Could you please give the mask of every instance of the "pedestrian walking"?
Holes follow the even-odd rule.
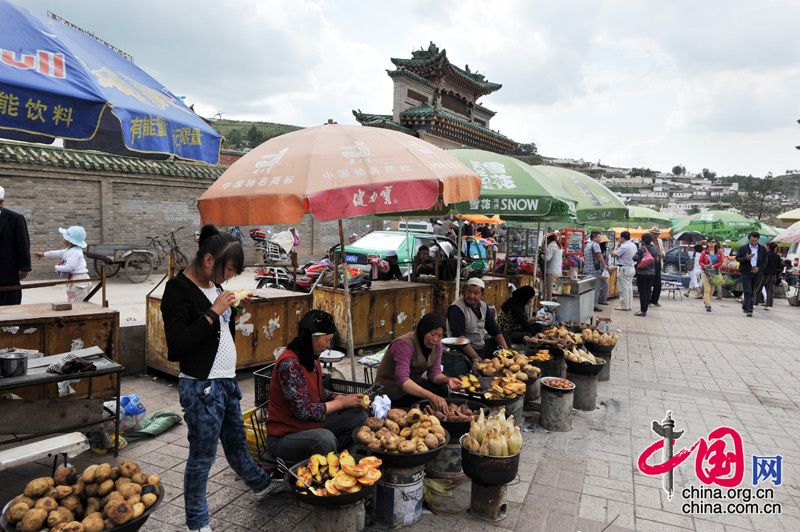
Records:
[[[651,300],[656,268],[655,264],[658,251],[656,247],[653,243],[653,236],[650,234],[644,234],[641,239],[641,244],[634,257],[634,261],[636,264],[636,270],[637,286],[639,294],[640,306],[640,311],[635,313],[636,316],[646,317]]]
[[[558,237],[556,233],[552,233],[547,236],[547,244],[545,254],[545,290],[544,301],[552,301],[553,292],[557,279],[561,276],[563,267],[563,257],[562,250],[558,241]]]
[[[271,477],[254,463],[247,449],[240,403],[242,396],[235,374],[237,358],[234,337],[236,310],[233,306],[237,298],[234,292],[222,289],[221,284],[244,270],[244,255],[241,243],[228,233],[219,231],[214,225],[205,225],[201,231],[198,250],[190,265],[167,282],[161,304],[169,360],[180,364],[178,391],[188,432],[189,453],[184,472],[184,500],[186,524],[190,531],[210,532],[207,487],[208,476],[217,454],[217,447],[220,440],[227,462],[259,501],[270,494]]]
[[[711,312],[711,301],[716,288],[715,279],[719,273],[719,269],[722,265],[724,260],[724,254],[716,239],[711,239],[708,243],[705,249],[700,255],[699,262],[701,270],[701,280],[703,287],[703,298],[706,311]]]
[[[700,299],[702,298],[702,286],[701,275],[702,269],[700,265],[700,258],[703,248],[701,244],[696,244],[689,250],[689,255],[692,262],[692,268],[689,273],[689,286],[684,296],[689,297],[693,293],[695,294],[695,298]]]
[[[765,247],[759,243],[760,234],[756,230],[748,234],[748,243],[738,249],[736,259],[739,263],[740,274],[744,293],[743,298],[742,309],[748,317],[752,317],[753,313],[754,299],[757,292],[760,288],[764,277],[764,270],[767,260],[767,251]]]
[[[608,300],[608,291],[610,274],[608,269],[609,257],[607,248],[609,240],[607,236],[602,233],[598,238],[598,242],[606,266],[601,273],[599,284],[600,293],[598,300],[598,305],[608,305],[607,298]]]
[[[38,259],[44,258],[59,259],[59,263],[54,267],[56,274],[60,277],[71,281],[66,290],[67,301],[71,302],[84,300],[91,290],[91,284],[85,281],[89,279],[87,266],[83,251],[87,247],[86,240],[86,230],[80,226],[72,226],[66,229],[59,227],[58,232],[62,235],[63,249],[41,252],[35,252],[34,256]]]
[[[659,301],[662,285],[662,281],[661,277],[662,271],[662,263],[664,254],[663,243],[659,238],[660,234],[660,230],[655,227],[650,231],[653,238],[653,244],[659,254],[655,258],[655,273],[653,281],[653,285],[650,302],[651,306],[660,307]]]
[[[773,306],[775,287],[779,283],[781,275],[783,271],[783,259],[777,252],[777,244],[773,242],[767,243],[767,259],[764,271],[763,288],[766,292],[763,303],[764,305],[764,310],[768,310]],[[759,290],[759,295],[762,293]]]
[[[25,217],[4,207],[5,189],[0,185],[0,287],[15,286],[20,285],[20,281],[25,279],[31,270],[30,241]],[[14,290],[0,291],[0,305],[16,305],[21,303],[22,293],[21,289]]]
[[[632,294],[633,280],[635,275],[634,258],[637,251],[636,245],[631,240],[631,236],[629,231],[623,231],[612,254],[616,257],[617,269],[617,276],[620,293],[620,306],[614,310],[630,311],[632,306]]]
[[[584,258],[583,273],[591,276],[595,278],[595,292],[594,311],[601,311],[599,304],[601,295],[602,271],[608,268],[604,258],[598,241],[601,233],[598,231],[591,231],[589,240],[584,249]]]

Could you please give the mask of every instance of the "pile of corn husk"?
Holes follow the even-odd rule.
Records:
[[[467,449],[485,456],[500,457],[506,457],[518,454],[522,448],[522,436],[519,427],[515,426],[513,415],[506,418],[504,408],[497,413],[493,414],[486,418],[482,410],[478,419],[471,422],[469,433],[462,439],[462,445]]]

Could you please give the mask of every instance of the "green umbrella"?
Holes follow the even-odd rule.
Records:
[[[479,198],[475,200],[456,204],[453,210],[462,214],[498,214],[503,220],[522,219],[533,221],[569,220],[576,206],[570,195],[560,190],[553,191],[548,184],[550,180],[545,178],[531,166],[517,159],[491,152],[473,149],[456,149],[448,152],[477,173],[481,178],[481,189]]]
[[[606,187],[586,174],[563,168],[541,165],[531,167],[542,176],[542,181],[550,192],[560,198],[571,198],[575,203],[575,215],[579,222],[597,224],[611,220],[626,220],[628,215],[628,208],[619,197]]]
[[[729,211],[712,210],[698,213],[680,219],[673,226],[672,233],[689,230],[698,231],[708,236],[724,240],[738,240],[742,235],[754,230],[759,230],[760,226],[759,222],[747,218],[740,214]]]
[[[760,227],[757,231],[763,236],[770,237],[774,237],[780,234],[781,230],[765,223],[761,222]]]

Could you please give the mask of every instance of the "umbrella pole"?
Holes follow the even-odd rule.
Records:
[[[343,276],[342,274],[344,289],[346,314],[347,332],[347,355],[350,360],[351,372],[351,379],[356,382],[356,371],[354,351],[354,347],[351,305],[351,297],[347,272],[346,261],[343,265]],[[342,253],[341,257],[344,258],[345,243],[342,219],[338,219],[338,226]],[[338,279],[334,279],[334,287],[337,283]]]
[[[411,280],[414,261],[410,254],[410,250],[409,231],[408,222],[407,218],[403,217],[402,219],[405,223],[406,245],[406,257],[411,260],[411,266],[408,271],[407,275],[407,279],[410,283]]]
[[[533,284],[535,290],[536,288],[537,279],[538,259],[538,254],[540,249],[541,243],[540,232],[541,222],[537,222],[537,234],[536,232],[537,239],[537,243],[536,250],[534,258],[533,275]],[[541,300],[541,287],[545,285],[543,282],[540,286],[540,302]]]
[[[457,264],[455,294],[455,300],[458,300],[460,296],[460,286],[461,264],[461,258],[462,236],[462,225],[464,221],[462,217],[459,226],[457,238]]]

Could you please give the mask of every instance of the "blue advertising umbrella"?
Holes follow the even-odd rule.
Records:
[[[216,164],[219,157],[220,135],[166,88],[127,58],[84,32],[55,20],[41,18],[5,0],[0,0],[0,138],[50,143],[56,138],[63,138],[67,146],[125,154],[157,154]]]

